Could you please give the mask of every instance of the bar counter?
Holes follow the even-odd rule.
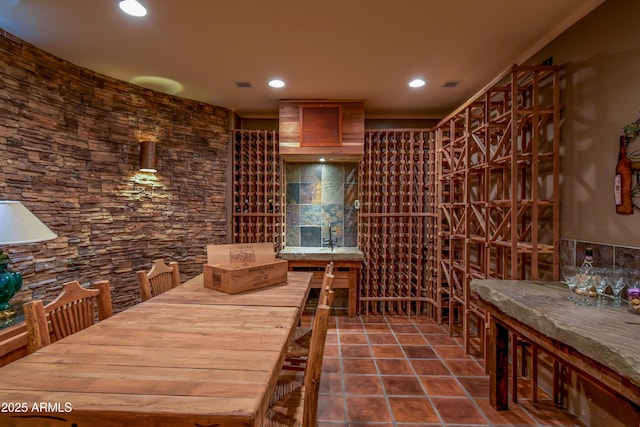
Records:
[[[491,329],[487,359],[489,373],[491,378],[491,404],[498,409],[507,409],[507,362],[508,332],[516,333],[538,346],[557,360],[575,370],[578,374],[636,405],[640,405],[640,317],[629,306],[617,307],[580,306],[566,299],[570,292],[566,286],[558,282],[550,282],[484,279],[471,281],[471,289],[480,299],[480,304],[490,315]]]
[[[328,262],[333,262],[335,267],[334,272],[335,279],[333,283],[333,289],[348,289],[348,316],[356,316],[359,297],[359,274],[364,255],[357,247],[337,247],[332,249],[327,247],[287,247],[278,253],[278,258],[288,260],[289,271],[313,271],[314,277],[311,284],[311,288],[321,288],[324,272],[324,268]]]

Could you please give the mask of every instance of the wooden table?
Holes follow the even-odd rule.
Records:
[[[288,281],[286,286],[273,286],[235,294],[227,294],[204,287],[202,273],[169,292],[161,294],[151,299],[149,303],[169,303],[176,302],[180,304],[204,304],[227,305],[291,307],[304,308],[309,291],[312,274],[308,272],[288,272]]]
[[[490,404],[497,409],[508,409],[509,334],[516,334],[549,354],[558,362],[567,366],[583,378],[607,390],[615,396],[638,407],[640,400],[640,317],[628,307],[605,307],[579,306],[566,299],[569,294],[566,286],[556,282],[520,281],[508,280],[474,280],[470,283],[471,290],[479,296],[479,303],[490,314],[490,333],[488,337],[487,365],[490,377]]]
[[[260,426],[292,332],[295,327],[308,292],[311,273],[290,273],[288,283],[241,294],[227,295],[198,286],[198,278],[57,342],[0,369],[0,426],[50,426],[105,427],[128,426],[146,427],[217,426]]]

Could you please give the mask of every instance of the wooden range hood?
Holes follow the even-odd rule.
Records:
[[[324,158],[326,162],[359,162],[364,152],[364,101],[326,100],[281,100],[279,107],[279,152],[284,161],[295,162],[318,162],[320,158]]]

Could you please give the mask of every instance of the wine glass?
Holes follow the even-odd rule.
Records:
[[[583,272],[580,267],[576,276],[577,280],[576,289],[577,287],[576,293],[581,297],[577,300],[577,304],[585,306],[592,305],[590,295],[595,287],[595,282],[596,282],[594,273],[592,268],[589,272]]]
[[[620,268],[614,268],[612,275],[611,286],[614,296],[614,300],[611,306],[621,306],[621,293],[622,289],[629,285],[631,281],[631,279],[634,275],[631,270],[624,269]]]
[[[574,290],[577,284],[577,274],[580,268],[574,265],[566,264],[562,266],[562,270],[563,282],[568,286],[570,294],[566,298],[567,300],[575,302],[576,300],[574,297]]]
[[[609,285],[611,281],[612,269],[610,268],[600,267],[594,269],[595,277],[595,284],[597,295],[596,306],[601,307],[606,305],[606,302],[604,298],[604,294]]]

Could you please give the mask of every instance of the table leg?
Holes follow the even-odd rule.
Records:
[[[517,404],[517,397],[518,391],[517,387],[518,383],[518,362],[517,364],[518,356],[518,337],[516,333],[512,332],[511,335],[511,387],[512,401]],[[521,371],[524,373],[524,370]]]
[[[489,345],[487,359],[490,381],[490,402],[491,406],[498,410],[504,410],[508,409],[508,388],[509,366],[509,333],[508,329],[495,320],[495,316],[491,316],[490,323],[490,328]]]
[[[357,310],[358,286],[358,269],[354,268],[349,268],[348,275],[349,284],[348,295],[348,313],[349,317],[355,316]]]

